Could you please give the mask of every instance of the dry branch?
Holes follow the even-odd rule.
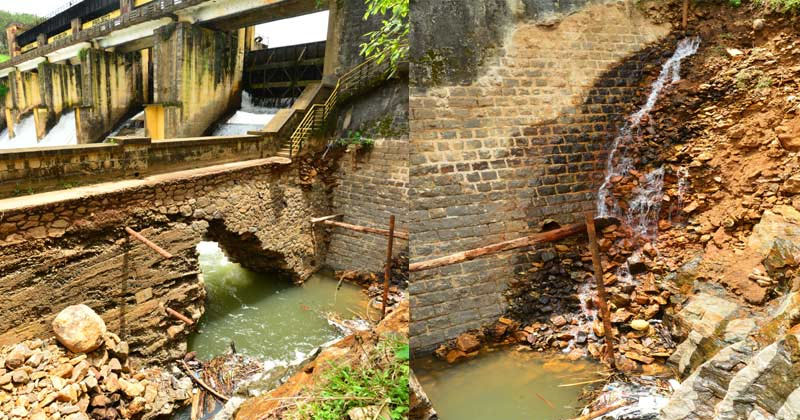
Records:
[[[165,307],[166,312],[176,318],[182,321],[188,325],[193,325],[194,321],[191,319],[168,307]]]
[[[216,397],[225,402],[228,402],[228,397],[225,396],[216,391],[200,379],[188,366],[185,361],[182,360],[180,361],[186,372],[191,378],[196,383]]]
[[[395,224],[395,216],[390,214],[389,225],[389,231],[387,245],[386,262],[384,276],[384,287],[382,296],[381,319],[385,316],[388,297],[388,293],[390,284],[393,248],[393,244]]]
[[[580,416],[570,420],[591,420],[610,412],[622,407],[630,404],[630,402],[619,402],[621,403],[616,403],[605,407],[601,409],[591,412],[586,415]]]
[[[599,248],[597,240],[594,218],[592,214],[587,213],[585,216],[586,220],[586,226],[589,239],[589,246],[591,251],[593,264],[595,281],[597,289],[598,300],[598,304],[603,320],[604,333],[606,340],[606,356],[612,369],[616,369],[614,351],[613,332],[610,317],[610,312],[607,303],[607,299],[603,277],[603,271]]]

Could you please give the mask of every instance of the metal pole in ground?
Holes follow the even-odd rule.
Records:
[[[388,292],[390,284],[392,263],[393,246],[395,222],[395,216],[390,214],[389,223],[389,231],[387,247],[387,255],[384,276],[384,286],[381,311],[381,320],[385,315],[388,296]]]
[[[597,238],[594,217],[591,213],[586,213],[586,226],[589,239],[589,245],[592,256],[598,299],[598,304],[603,320],[603,326],[606,343],[606,356],[612,369],[616,369],[614,351],[613,332],[610,317],[610,313],[607,304],[607,298],[604,286],[603,277],[603,271]]]

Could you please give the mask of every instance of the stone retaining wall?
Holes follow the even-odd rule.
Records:
[[[363,152],[350,152],[340,160],[337,173],[338,183],[333,192],[333,214],[343,214],[342,222],[379,228],[388,229],[389,215],[394,214],[396,218],[396,231],[407,231],[408,157],[408,139],[386,139],[377,141],[371,151]],[[382,271],[386,258],[386,237],[382,236],[355,232],[340,228],[333,228],[327,256],[326,264],[337,270],[353,270]],[[408,250],[408,241],[395,240],[394,255]]]
[[[203,239],[217,241],[232,260],[259,271],[277,270],[287,274],[287,281],[302,281],[313,273],[324,260],[324,241],[316,241],[308,221],[329,212],[329,188],[322,184],[302,185],[296,184],[296,168],[286,165],[285,160],[271,158],[249,163],[238,163],[92,187],[77,188],[64,192],[0,200],[0,292],[4,297],[0,305],[4,321],[0,327],[0,345],[50,334],[50,321],[58,311],[71,304],[85,303],[102,315],[112,331],[129,341],[136,356],[150,360],[184,355],[186,344],[180,345],[187,334],[181,321],[168,316],[163,309],[168,306],[196,319],[201,315],[204,295],[195,246]],[[131,241],[123,229],[126,225],[132,228],[176,256],[166,260],[139,242]]]
[[[208,137],[152,141],[148,138],[114,138],[115,143],[92,144],[58,147],[19,149],[0,153],[0,197],[62,188],[124,177],[137,177],[147,174],[160,173],[195,167],[270,156],[277,151],[278,145],[259,136],[242,135],[240,136]]]

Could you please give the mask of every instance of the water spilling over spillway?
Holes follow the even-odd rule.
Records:
[[[274,116],[278,110],[277,108],[263,107],[256,105],[251,95],[247,92],[243,90],[240,109],[229,119],[224,123],[219,125],[213,133],[214,136],[239,135],[245,134],[249,131],[262,129]]]
[[[36,135],[36,130],[33,115],[29,115],[21,120],[15,127],[15,137],[11,138],[7,129],[0,133],[0,149],[8,149],[41,147],[64,146],[77,144],[77,137],[75,115],[73,110],[62,115],[54,127],[41,140],[37,140]]]

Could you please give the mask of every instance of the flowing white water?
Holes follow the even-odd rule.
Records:
[[[15,137],[10,138],[7,128],[0,133],[0,149],[7,149],[60,146],[73,145],[77,144],[77,136],[74,110],[62,115],[56,124],[45,136],[41,141],[37,140],[34,118],[32,115],[23,118],[19,123],[15,125]]]
[[[656,234],[657,224],[663,196],[663,186],[664,168],[660,167],[645,175],[643,183],[636,187],[633,193],[633,197],[629,204],[625,220],[628,225],[639,235],[652,238]]]
[[[261,107],[256,105],[248,92],[243,90],[240,109],[229,119],[224,124],[220,124],[218,128],[213,133],[214,136],[236,135],[244,134],[248,131],[261,129],[272,119],[277,112],[278,108]]]
[[[654,238],[658,228],[657,224],[663,196],[664,167],[659,167],[646,174],[640,185],[634,189],[632,198],[629,202],[627,211],[623,214],[611,192],[612,184],[623,177],[628,175],[634,167],[634,157],[628,154],[629,148],[639,137],[639,131],[642,120],[653,108],[665,87],[680,80],[681,60],[697,52],[701,39],[695,37],[682,39],[677,45],[675,52],[662,66],[659,76],[652,86],[646,102],[638,111],[631,115],[628,122],[614,140],[608,157],[605,180],[599,189],[596,206],[598,217],[619,217],[638,235],[648,238]],[[586,282],[579,289],[578,296],[592,321],[596,320],[596,311],[591,308],[590,301],[595,294],[590,282]],[[616,271],[617,281],[623,284],[633,283],[633,277],[627,264],[622,264]],[[629,262],[641,257],[641,251],[636,249]],[[679,196],[686,186],[679,183]]]
[[[143,127],[144,115],[144,111],[140,111],[132,117],[127,120],[121,124],[114,130],[110,133],[108,137],[113,137],[118,135],[124,130],[135,130],[136,123],[139,122],[141,125],[138,127]],[[142,130],[143,135],[143,128],[139,128]]]
[[[78,144],[77,140],[76,123],[75,113],[73,110],[62,115],[55,126],[47,133],[43,139],[39,141],[39,146],[61,146]]]
[[[654,106],[665,86],[680,81],[680,69],[682,60],[696,52],[700,43],[700,38],[695,37],[683,39],[679,42],[673,55],[663,65],[658,78],[653,84],[646,103],[636,113],[632,114],[626,126],[622,128],[620,133],[615,139],[608,157],[606,175],[603,183],[598,191],[597,208],[598,217],[621,216],[619,208],[610,191],[613,181],[626,176],[633,167],[633,157],[626,154],[628,148],[639,136],[639,126],[644,116],[648,114]],[[652,206],[640,206],[640,209],[648,211],[652,209]]]

